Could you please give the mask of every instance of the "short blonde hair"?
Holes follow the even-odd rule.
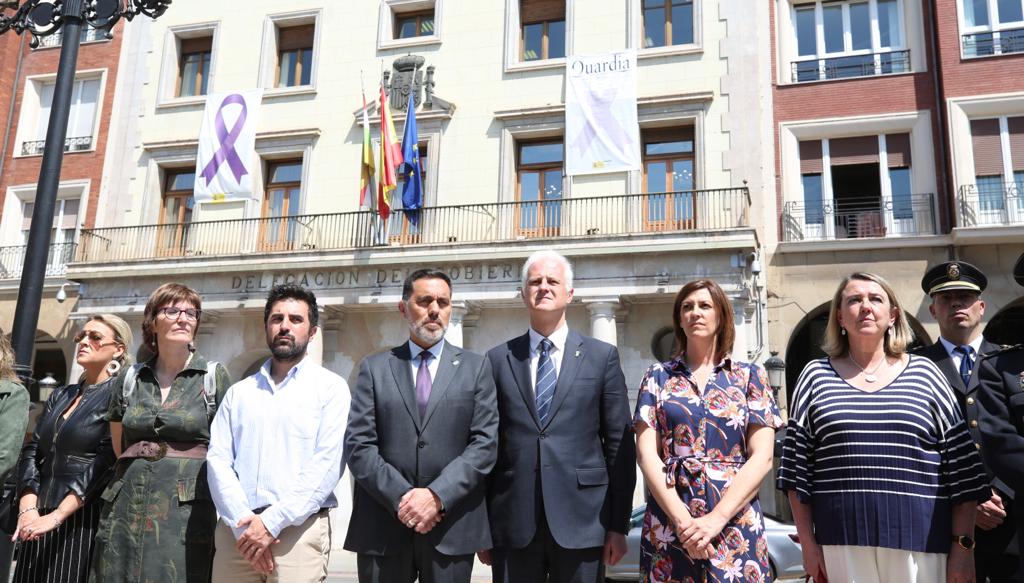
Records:
[[[114,335],[114,340],[124,347],[124,351],[120,357],[116,359],[121,365],[128,365],[132,363],[133,359],[129,351],[133,338],[133,334],[129,325],[124,319],[112,314],[99,314],[91,317],[86,321],[94,321],[99,322],[110,328]]]
[[[849,337],[841,333],[838,316],[841,307],[843,293],[848,284],[855,280],[873,282],[879,285],[883,290],[887,297],[891,307],[895,313],[894,325],[885,332],[884,348],[886,355],[897,357],[903,355],[913,339],[913,334],[907,322],[904,310],[893,289],[887,281],[879,275],[863,272],[857,272],[849,275],[842,280],[835,293],[831,302],[822,350],[832,358],[844,356],[849,352]]]

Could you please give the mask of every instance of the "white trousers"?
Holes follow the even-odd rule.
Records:
[[[875,547],[836,545],[822,545],[829,583],[946,583],[947,553],[925,553]]]

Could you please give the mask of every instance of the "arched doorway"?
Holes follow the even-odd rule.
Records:
[[[1024,297],[1013,302],[1001,310],[990,320],[983,333],[984,337],[993,343],[1010,345],[1024,343]]]
[[[68,379],[67,359],[58,342],[50,335],[41,331],[36,331],[35,350],[32,368],[32,375],[36,382],[34,387],[30,387],[30,394],[33,401],[39,401],[41,397],[45,399],[49,395],[39,395],[39,381],[47,377],[53,378],[59,387],[77,379]]]
[[[825,353],[821,348],[824,339],[830,304],[825,303],[810,311],[796,327],[791,339],[785,355],[786,367],[786,403],[790,402],[791,391],[795,388],[799,376],[806,364],[812,360],[824,357]],[[930,338],[916,318],[904,312],[913,334],[914,340],[908,348],[910,350],[930,344]]]

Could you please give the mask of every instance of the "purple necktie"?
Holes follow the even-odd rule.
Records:
[[[425,350],[419,354],[420,362],[417,373],[416,384],[416,398],[421,420],[424,418],[432,387],[432,380],[430,375],[429,366],[430,361],[433,357],[432,352]]]

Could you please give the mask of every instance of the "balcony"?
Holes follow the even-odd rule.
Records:
[[[911,72],[911,64],[908,50],[851,55],[827,58],[795,61],[791,63],[791,77],[793,83],[876,76]]]
[[[916,236],[937,234],[937,226],[932,194],[928,193],[891,198],[881,197],[845,198],[816,205],[807,205],[796,201],[785,203],[782,216],[782,228],[783,240],[787,242]]]
[[[95,29],[89,26],[84,26],[81,30],[80,37],[82,43],[106,40],[105,31]],[[38,41],[38,45],[35,49],[39,49],[57,47],[62,44],[63,36],[63,30],[59,31],[51,35],[40,37]]]
[[[957,202],[958,210],[957,227],[988,227],[1024,224],[1024,199],[1021,195],[1024,184],[1023,180],[1019,182],[996,182],[977,184],[961,185],[958,191]]]
[[[497,203],[421,208],[418,225],[411,222],[405,211],[395,210],[385,229],[370,211],[284,217],[215,221],[178,224],[118,227],[82,230],[77,261],[87,263],[142,261],[173,257],[228,256],[290,252],[350,250],[377,248],[499,243],[531,240],[609,238],[648,234],[722,231],[749,227],[750,194],[747,188],[722,189],[524,202]]]
[[[83,137],[70,137],[65,139],[64,152],[74,152],[87,151],[91,149],[93,145],[93,136],[85,136]],[[28,156],[41,155],[45,146],[45,140],[37,140],[35,141],[26,141],[22,143],[21,156]]]
[[[982,32],[962,35],[962,50],[964,58],[982,57],[1007,54],[1024,53],[1024,27],[1019,28],[1007,29],[996,31]]]
[[[27,246],[5,246],[0,248],[0,279],[21,279]],[[47,260],[46,277],[56,277],[63,276],[67,270],[67,266],[75,257],[76,244],[72,243],[50,244],[50,250]]]

